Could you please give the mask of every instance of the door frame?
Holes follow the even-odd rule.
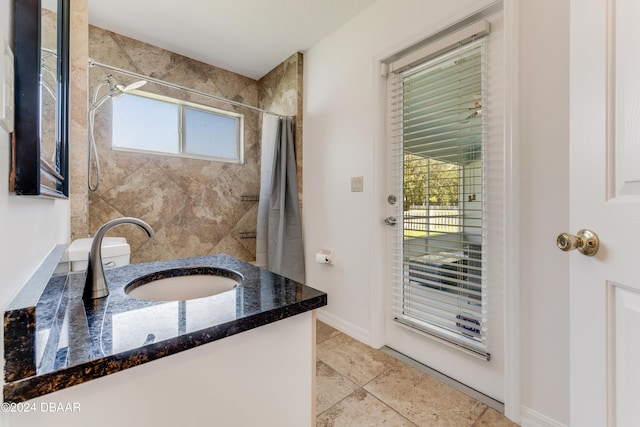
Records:
[[[504,288],[504,364],[505,416],[519,423],[521,402],[520,373],[521,324],[520,313],[520,199],[519,195],[520,179],[518,172],[520,164],[519,141],[520,128],[519,121],[520,100],[519,93],[519,0],[503,0],[504,32],[504,104],[505,172],[505,209],[504,213],[505,233],[504,253],[505,267],[505,282],[511,285]],[[386,81],[381,72],[383,60],[434,33],[493,4],[494,0],[486,0],[454,18],[444,22],[440,27],[430,31],[415,40],[407,42],[377,55],[372,66],[375,98],[378,107],[373,122],[377,124],[373,136],[375,140],[371,176],[375,177],[373,193],[375,198],[371,235],[373,236],[370,257],[376,261],[372,270],[372,288],[370,314],[370,345],[378,349],[385,344],[385,290],[387,273],[385,265],[385,230],[382,224],[387,208],[383,195],[387,186],[385,173],[378,173],[386,170],[386,111]]]

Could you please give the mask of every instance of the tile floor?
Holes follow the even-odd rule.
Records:
[[[369,427],[380,426],[391,427],[440,426],[463,427],[513,427],[517,426],[497,411],[381,351],[373,349],[321,322],[317,321],[317,394],[316,411],[317,427]]]

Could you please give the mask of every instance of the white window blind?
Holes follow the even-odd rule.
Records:
[[[480,39],[436,57],[390,74],[390,105],[395,168],[398,190],[403,196],[403,203],[398,205],[399,228],[396,259],[395,318],[400,323],[489,359],[486,345],[487,319],[484,236],[485,232],[485,182],[484,178],[485,126],[483,110],[485,104],[485,41]]]

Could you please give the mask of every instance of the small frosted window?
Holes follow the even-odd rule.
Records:
[[[124,148],[175,154],[179,154],[179,106],[174,104],[137,96],[126,95],[113,100],[113,125],[112,143],[114,147]]]
[[[149,152],[186,157],[204,157],[227,162],[242,163],[242,146],[243,116],[235,113],[229,113],[208,107],[189,103],[175,99],[143,94],[143,92],[125,94],[113,100],[112,145],[114,149]]]
[[[236,160],[238,159],[238,140],[239,118],[226,116],[191,108],[185,108],[185,152],[190,154],[208,156]]]

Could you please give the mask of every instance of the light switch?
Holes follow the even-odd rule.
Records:
[[[352,177],[351,180],[351,192],[363,192],[363,179],[362,175],[357,177]]]
[[[0,55],[0,125],[9,133],[13,132],[14,128],[14,107],[15,103],[14,94],[14,56],[3,34]]]

